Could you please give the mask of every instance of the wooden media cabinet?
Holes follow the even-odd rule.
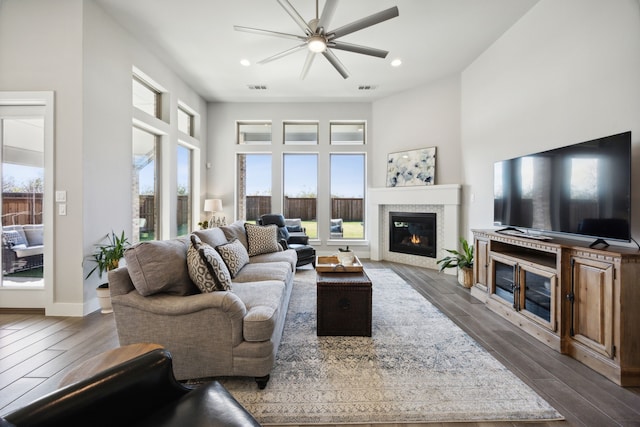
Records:
[[[473,230],[475,251],[473,296],[485,303],[487,307],[553,349],[577,359],[621,386],[640,386],[640,251],[624,247],[590,248],[586,242],[562,238],[542,240],[485,230]]]

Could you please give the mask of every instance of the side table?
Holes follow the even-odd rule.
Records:
[[[371,336],[372,324],[372,284],[366,273],[362,272],[329,273],[317,272],[317,336]]]

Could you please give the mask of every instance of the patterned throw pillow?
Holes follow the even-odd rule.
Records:
[[[216,250],[209,245],[202,242],[197,236],[192,234],[191,237],[191,244],[187,253],[187,261],[189,276],[203,294],[216,291],[226,291],[231,290],[231,278],[230,273],[226,265]]]
[[[245,223],[245,228],[247,236],[248,250],[249,256],[253,256],[267,253],[278,252],[281,248],[278,242],[278,227],[274,224],[263,226]]]
[[[233,241],[216,247],[217,252],[219,253],[227,267],[232,278],[235,278],[238,273],[249,261],[249,256],[245,247],[239,240],[235,239]]]

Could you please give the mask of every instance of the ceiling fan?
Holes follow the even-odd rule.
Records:
[[[336,39],[393,18],[399,15],[397,6],[382,11],[360,19],[336,29],[328,31],[326,29],[329,25],[335,11],[338,0],[326,0],[322,13],[318,18],[318,0],[316,0],[316,17],[307,23],[287,0],[277,0],[280,5],[293,19],[302,30],[305,35],[298,35],[235,25],[234,30],[258,34],[291,39],[302,42],[298,45],[262,60],[257,63],[264,64],[283,57],[303,49],[307,47],[308,53],[300,76],[301,80],[305,78],[317,53],[321,53],[341,75],[346,80],[349,76],[349,72],[330,49],[337,49],[382,58],[387,57],[388,51],[339,41]]]

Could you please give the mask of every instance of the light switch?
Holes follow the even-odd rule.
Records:
[[[62,190],[55,192],[55,198],[56,202],[66,202],[66,191]]]
[[[63,216],[67,214],[66,209],[66,204],[64,203],[60,203],[58,206],[58,214],[61,216]]]

